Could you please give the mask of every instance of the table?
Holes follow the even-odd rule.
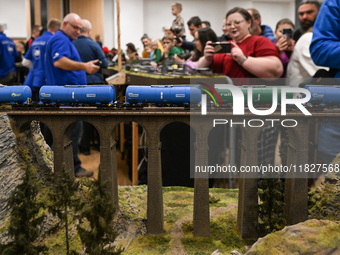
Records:
[[[201,83],[206,81],[210,86],[214,84],[209,84],[211,79],[217,84],[221,84],[226,83],[226,79],[224,75],[220,75],[216,74],[210,76],[190,75],[182,76],[178,75],[174,76],[158,74],[121,70],[126,74],[126,78],[125,85],[165,85],[188,84],[193,84],[195,81],[202,80]],[[117,67],[109,67],[106,69],[102,69],[102,74],[104,78],[106,78],[117,73],[118,73]]]

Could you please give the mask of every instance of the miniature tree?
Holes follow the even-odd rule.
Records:
[[[259,185],[260,185],[261,190],[259,191],[259,195],[261,202],[257,207],[258,211],[259,221],[255,224],[257,229],[260,236],[263,236],[270,233],[274,231],[281,230],[285,226],[286,222],[283,215],[284,195],[284,187],[283,183],[280,179],[278,174],[273,174],[271,173],[265,177],[272,177],[270,178],[266,178],[260,181]]]
[[[8,232],[8,236],[14,240],[5,245],[0,245],[0,254],[7,255],[14,254],[16,255],[21,254],[25,254],[29,255],[34,254],[38,254],[48,249],[46,246],[33,245],[39,236],[42,224],[45,217],[45,215],[40,213],[44,208],[44,204],[38,200],[38,196],[40,188],[39,183],[35,175],[35,171],[30,165],[30,160],[26,153],[22,152],[27,156],[23,156],[25,163],[25,173],[21,179],[22,183],[15,188],[7,200],[7,206],[10,212],[10,224],[7,230]]]
[[[62,171],[58,178],[57,183],[52,187],[52,191],[50,192],[49,196],[51,203],[49,206],[49,210],[52,214],[60,219],[60,224],[65,223],[65,233],[67,253],[69,255],[69,245],[68,224],[68,220],[70,213],[80,210],[80,204],[81,204],[80,200],[77,196],[77,192],[79,189],[79,183],[75,181],[75,179],[71,177],[68,171],[67,172],[64,164],[63,166]]]
[[[82,242],[86,248],[86,253],[92,255],[120,255],[125,250],[111,245],[115,240],[118,235],[114,230],[113,218],[116,210],[113,204],[112,199],[106,189],[106,182],[102,184],[101,173],[101,169],[99,169],[98,179],[89,183],[88,203],[80,213],[79,218],[80,223],[77,229]]]

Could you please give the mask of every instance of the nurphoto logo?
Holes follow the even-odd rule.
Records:
[[[302,105],[307,102],[311,99],[311,95],[309,90],[302,88],[293,88],[288,86],[284,86],[279,88],[281,93],[278,93],[278,89],[277,87],[272,87],[272,104],[269,109],[259,110],[254,107],[253,96],[247,96],[247,106],[250,112],[255,115],[262,116],[269,115],[275,112],[277,108],[278,104],[278,95],[281,94],[280,102],[281,108],[281,115],[285,117],[286,113],[287,105],[294,105],[305,115],[311,115],[311,113]],[[244,97],[245,92],[241,90],[238,86],[227,84],[216,84],[215,87],[224,91],[224,95],[228,95],[232,96],[232,103],[233,115],[244,115],[245,105],[245,101]],[[214,98],[210,92],[209,93],[201,95],[201,115],[207,115],[207,94],[212,98],[216,106],[217,103]],[[286,94],[292,94],[295,93],[299,93],[305,95],[301,98],[288,98]],[[215,89],[210,86],[209,87],[217,97],[222,105],[221,94],[218,94]],[[246,95],[253,95],[253,86],[248,86],[246,90]],[[206,91],[206,88],[201,90]]]

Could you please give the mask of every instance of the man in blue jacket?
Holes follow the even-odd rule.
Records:
[[[47,83],[47,85],[87,85],[86,77],[86,73],[92,74],[98,71],[99,67],[95,64],[99,60],[94,60],[83,63],[76,48],[73,44],[72,41],[78,38],[82,24],[81,18],[76,13],[71,13],[66,15],[62,22],[61,29],[54,34],[47,43],[46,48],[45,68]],[[71,134],[73,153],[75,176],[80,177],[84,176],[89,177],[93,175],[93,171],[87,171],[81,167],[81,162],[78,156],[78,140],[81,126],[81,122],[76,122],[73,126]]]
[[[274,44],[276,40],[276,39],[272,30],[268,25],[261,25],[261,18],[260,14],[258,10],[253,8],[246,9],[252,17],[253,18],[252,29],[252,35],[256,35],[263,36],[269,38]]]
[[[93,41],[90,36],[91,36],[92,25],[88,20],[84,19],[82,21],[82,27],[80,30],[80,35],[77,39],[73,41],[73,43],[77,50],[83,63],[93,60],[99,59],[101,63],[100,67],[105,68],[108,66],[108,62],[106,58],[102,49],[97,42]],[[86,73],[86,79],[88,85],[93,84],[104,84],[101,73],[100,68],[96,73],[92,74]]]
[[[91,36],[92,26],[89,20],[83,19],[82,22],[82,27],[80,30],[80,36],[72,42],[78,51],[80,57],[83,62],[87,62],[93,60],[99,59],[101,63],[100,67],[105,68],[108,66],[108,62],[106,58],[102,49],[97,42],[93,41],[90,36]],[[90,141],[92,133],[92,125],[86,122],[83,122],[83,133],[81,141],[79,148],[80,153],[86,155],[90,155]],[[86,79],[88,85],[99,84],[104,84],[101,73],[100,68],[96,73],[92,74],[86,73]]]
[[[4,30],[2,25],[0,23],[0,84],[8,85],[12,85],[16,78],[16,73],[15,60],[19,55],[16,49],[16,47],[13,41],[4,34]]]
[[[30,86],[32,90],[32,97],[33,101],[39,101],[39,91],[42,86],[46,85],[45,64],[45,54],[46,44],[49,39],[57,32],[61,25],[61,21],[56,19],[51,19],[48,23],[47,27],[47,31],[44,32],[41,36],[37,38],[33,41],[24,58],[22,64],[27,67],[32,69],[30,71],[33,78],[32,80],[28,79],[25,80],[24,85]]]
[[[335,77],[340,78],[340,62],[338,56],[340,56],[340,0],[325,0],[320,9],[313,28],[313,37],[310,49],[311,57],[316,65],[325,66],[335,69]],[[332,125],[324,124],[326,125],[321,125],[319,133],[319,140],[318,147],[319,153],[324,161],[329,164],[336,156],[340,151],[340,125]],[[334,85],[339,85],[340,80],[338,79],[339,82]]]

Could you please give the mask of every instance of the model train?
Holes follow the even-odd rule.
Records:
[[[201,96],[204,89],[200,86],[195,85],[191,86],[175,86],[171,85],[159,86],[128,86],[125,93],[126,101],[124,104],[119,104],[116,100],[115,86],[100,85],[88,86],[84,85],[80,86],[68,86],[44,86],[40,89],[39,96],[40,101],[38,105],[59,105],[82,106],[86,105],[93,106],[107,106],[119,108],[121,107],[142,106],[153,104],[160,106],[182,106],[199,105],[201,100]],[[340,99],[339,94],[340,90],[340,86],[306,86],[305,88],[310,91],[312,98],[307,104],[309,106],[329,107],[340,106]],[[0,103],[8,103],[18,105],[30,105],[32,93],[28,86],[6,86],[0,85]],[[271,104],[272,100],[272,90],[273,86],[252,86],[252,96],[254,105],[266,106]],[[229,90],[216,88],[215,92],[221,100],[223,106],[230,106],[232,103],[232,94]],[[245,102],[247,102],[248,86],[241,86],[240,88],[244,95]],[[281,95],[281,89],[286,86],[276,86],[278,95],[278,103],[280,103]],[[286,93],[287,100],[293,98],[293,93]]]

